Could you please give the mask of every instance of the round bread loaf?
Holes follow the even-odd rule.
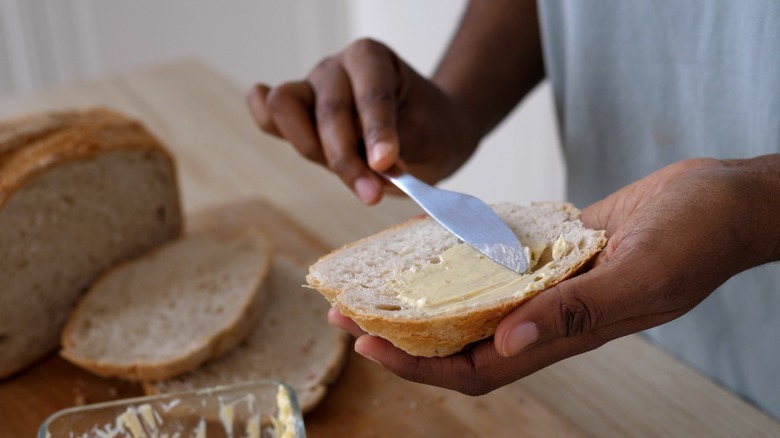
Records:
[[[119,262],[142,253],[179,235],[182,228],[182,216],[174,164],[172,158],[159,142],[138,122],[105,108],[82,111],[49,112],[0,123],[0,280],[0,378],[17,372],[58,347],[63,326],[75,302],[101,272]]]
[[[527,207],[505,203],[494,206],[494,210],[512,229],[523,245],[531,249],[532,269],[527,283],[534,283],[532,287],[506,293],[489,300],[471,300],[451,306],[435,306],[417,305],[401,298],[401,286],[410,273],[423,271],[428,265],[440,263],[442,253],[460,243],[458,239],[431,218],[417,218],[341,248],[322,258],[310,268],[307,282],[319,291],[344,315],[352,319],[366,332],[387,339],[400,349],[417,356],[445,356],[458,352],[473,342],[492,336],[500,320],[528,299],[572,275],[602,249],[606,242],[605,232],[585,228],[579,219],[580,211],[566,203],[537,203]],[[566,244],[566,251],[553,257],[553,246],[560,240]],[[543,267],[544,274],[535,279],[533,270]],[[456,284],[458,273],[452,273]]]

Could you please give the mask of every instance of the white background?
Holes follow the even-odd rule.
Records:
[[[423,75],[432,72],[456,26],[465,4],[464,0],[164,0],[1,0],[0,5],[0,95],[29,92],[186,57],[199,57],[246,89],[256,81],[276,84],[305,76],[320,58],[336,52],[358,37],[371,37],[387,43]],[[564,171],[556,132],[549,86],[544,82],[484,141],[476,155],[454,176],[441,185],[476,195],[490,202],[511,201],[525,204],[535,200],[560,200],[564,198]]]

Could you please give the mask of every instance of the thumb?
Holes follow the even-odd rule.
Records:
[[[528,301],[506,316],[499,324],[495,333],[494,344],[497,352],[501,355],[507,357],[515,355],[529,346],[557,338],[573,338],[586,334],[603,327],[619,327],[624,330],[626,324],[614,324],[627,319],[637,318],[654,309],[654,304],[647,294],[642,294],[646,284],[642,278],[630,278],[624,271],[621,276],[619,264],[606,262],[583,274],[560,283]]]

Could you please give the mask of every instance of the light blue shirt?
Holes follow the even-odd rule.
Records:
[[[539,0],[547,75],[552,84],[568,170],[567,195],[576,206],[585,206],[670,163],[692,157],[740,158],[780,152],[780,0]],[[776,263],[749,270],[733,278],[692,311],[677,320],[646,332],[647,336],[682,359],[780,419],[780,265]]]

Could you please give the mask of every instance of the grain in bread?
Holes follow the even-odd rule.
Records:
[[[282,381],[291,385],[296,392],[298,402],[303,412],[311,410],[325,395],[328,384],[338,376],[346,356],[348,335],[327,323],[326,316],[329,305],[316,293],[301,286],[306,274],[306,268],[284,257],[277,256],[273,263],[268,302],[262,319],[243,344],[231,353],[196,370],[168,380],[145,383],[144,388],[148,394],[175,392],[251,380],[270,379]]]
[[[400,299],[396,281],[408,272],[420,271],[427,265],[439,262],[439,256],[448,249],[459,243],[458,239],[429,217],[414,219],[332,252],[310,267],[307,282],[319,291],[344,315],[351,318],[366,332],[386,339],[410,354],[420,356],[445,356],[458,352],[471,343],[492,336],[501,318],[542,290],[536,289],[503,296],[491,301],[454,307],[430,308],[414,306]],[[544,279],[544,287],[548,288],[572,275],[604,247],[606,241],[605,232],[585,228],[579,219],[579,211],[568,203],[536,203],[529,207],[504,203],[493,208],[516,234],[524,245],[535,250],[534,261],[537,267],[552,261],[552,246],[561,237],[571,244],[567,253],[550,265],[548,274]]]
[[[173,159],[159,142],[138,122],[106,109],[45,113],[0,123],[0,378],[13,374],[57,347],[65,320],[77,299],[101,271],[120,261],[135,256],[180,234],[182,227],[182,217]]]
[[[75,308],[67,323],[63,336],[62,356],[77,365],[101,376],[114,376],[132,380],[164,379],[194,369],[206,361],[221,356],[233,348],[248,335],[260,316],[267,289],[266,285],[273,252],[270,240],[256,229],[251,228],[229,236],[204,233],[189,235],[160,247],[136,259],[111,269],[99,278]]]

